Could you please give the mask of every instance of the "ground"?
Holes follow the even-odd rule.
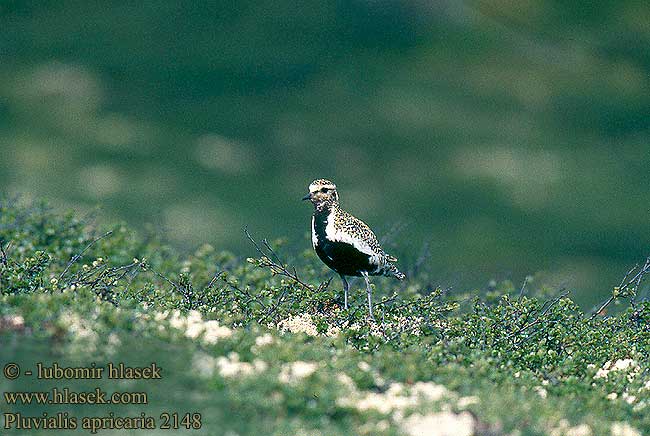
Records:
[[[285,252],[282,240],[268,243],[251,238],[257,245],[256,257],[245,258],[204,245],[189,255],[180,254],[152,235],[139,235],[120,224],[108,227],[100,220],[53,213],[45,206],[5,200],[0,204],[0,323],[0,364],[17,363],[24,371],[40,362],[47,367],[106,367],[109,363],[162,368],[161,379],[38,380],[27,376],[0,378],[4,426],[12,413],[41,418],[67,412],[67,420],[77,419],[78,428],[59,430],[63,434],[91,433],[93,421],[98,435],[169,434],[165,424],[184,434],[227,435],[513,435],[632,436],[650,433],[649,304],[641,302],[631,305],[634,286],[617,288],[608,310],[593,316],[575,304],[566,291],[546,288],[532,278],[524,288],[504,283],[488,291],[437,289],[425,267],[406,268],[410,279],[403,283],[386,279],[375,279],[376,323],[367,319],[362,282],[352,283],[352,309],[343,311],[339,284],[309,249],[301,253]],[[127,393],[125,404],[26,405],[10,393],[65,389],[78,392],[95,390]],[[13,421],[6,434],[51,434],[51,430],[18,429]],[[145,425],[151,417],[157,430],[124,430],[116,427]],[[134,393],[146,393],[146,403]]]

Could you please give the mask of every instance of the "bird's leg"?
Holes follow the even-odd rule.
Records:
[[[374,321],[374,318],[372,308],[372,291],[368,274],[367,272],[362,272],[362,274],[366,283],[367,291],[368,302],[369,312],[370,319]]]
[[[344,276],[345,275],[340,274],[341,279],[343,283],[344,295],[344,308],[347,309],[348,309],[348,292],[349,286],[347,281]]]

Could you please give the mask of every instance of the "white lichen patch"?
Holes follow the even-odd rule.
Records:
[[[382,392],[366,391],[359,391],[351,378],[345,374],[337,374],[337,380],[342,387],[343,394],[335,401],[339,407],[352,408],[360,412],[377,412],[384,415],[400,427],[405,434],[423,436],[469,436],[474,434],[475,422],[469,412],[452,413],[450,405],[455,402],[457,407],[464,408],[470,405],[479,403],[479,399],[475,397],[463,397],[458,399],[456,395],[443,386],[432,382],[417,382],[411,385],[396,382],[389,384],[386,390]],[[413,413],[414,410],[438,401],[446,401],[441,406],[442,411],[431,413]],[[361,362],[357,365],[365,372],[374,372],[368,363]]]
[[[617,422],[612,424],[611,429],[611,436],[642,436],[642,433],[638,430],[631,426],[627,423],[623,422]]]
[[[375,435],[378,433],[382,433],[387,431],[390,427],[390,422],[385,419],[378,421],[369,421],[363,424],[358,427],[358,434],[363,436],[370,435]]]
[[[153,317],[157,321],[167,320],[172,328],[183,331],[185,336],[192,339],[199,339],[205,344],[215,344],[221,339],[232,336],[233,330],[225,326],[220,325],[218,321],[214,320],[203,320],[202,315],[197,311],[193,310],[188,312],[187,316],[183,316],[179,310],[175,310],[170,312],[168,311],[158,313]]]
[[[410,317],[400,316],[394,319],[394,324],[396,328],[403,332],[416,336],[420,336],[421,332],[421,327],[425,320],[421,317],[416,316]]]
[[[78,313],[71,311],[65,311],[60,314],[58,321],[61,326],[73,337],[73,344],[77,344],[84,347],[86,351],[91,350],[93,351],[97,349],[97,344],[99,340],[99,334],[93,329],[91,320],[82,318]]]
[[[549,436],[592,436],[592,431],[590,426],[586,424],[582,424],[574,426],[571,426],[569,422],[565,419],[561,419],[557,424],[558,425],[554,427],[549,431]]]
[[[592,436],[592,431],[590,427],[586,424],[581,424],[567,429],[566,436]]]
[[[105,350],[107,354],[112,355],[116,354],[118,349],[121,345],[121,341],[119,337],[115,332],[111,332],[108,336],[106,345]]]
[[[641,368],[638,362],[630,357],[625,359],[619,359],[615,361],[607,361],[596,373],[593,378],[595,381],[600,380],[607,380],[617,374],[624,374],[627,383],[634,383],[641,372]],[[637,395],[628,391],[631,386],[626,385],[617,392],[611,392],[605,397],[612,401],[621,400],[631,405],[637,404]],[[634,389],[636,394],[637,389],[639,393],[644,390],[644,387]],[[650,382],[645,385],[650,387]],[[595,386],[596,382],[591,384]]]
[[[339,373],[336,377],[337,381],[342,385],[350,392],[356,392],[356,385],[352,378],[347,375],[348,374],[343,373]]]
[[[220,339],[230,337],[232,334],[232,330],[227,327],[221,325],[215,320],[211,320],[204,322],[203,327],[204,329],[202,339],[204,343],[212,344],[216,343]]]
[[[96,322],[98,315],[98,309],[82,316],[78,313],[71,310],[62,311],[59,315],[57,322],[58,326],[68,333],[71,342],[67,345],[69,353],[84,353],[95,352],[98,350],[100,342],[103,337],[96,330]],[[115,349],[110,342],[111,339],[109,335],[107,347],[102,350],[110,354]]]
[[[367,411],[372,409],[384,414],[396,412],[402,412],[409,408],[415,407],[424,402],[438,401],[448,395],[448,390],[443,386],[428,382],[419,382],[407,388],[403,383],[391,383],[385,392],[351,392],[348,396],[339,398],[336,403],[341,406],[355,408],[360,411]]]
[[[475,425],[473,416],[467,412],[463,412],[459,414],[443,411],[444,412],[433,413],[424,415],[418,414],[414,414],[404,419],[401,424],[402,429],[408,436],[473,436]]]
[[[286,384],[291,384],[296,383],[312,375],[318,368],[318,364],[314,362],[295,361],[282,366],[280,373],[278,377],[279,381]]]
[[[23,316],[19,315],[6,315],[0,318],[0,330],[6,329],[9,330],[23,330],[25,323]]]
[[[268,364],[261,360],[257,359],[252,362],[241,362],[237,353],[233,352],[225,356],[214,357],[202,352],[196,352],[192,359],[192,370],[202,378],[210,378],[217,373],[222,377],[226,378],[230,378],[252,376],[260,374],[268,369]]]
[[[250,376],[266,371],[268,364],[262,360],[256,359],[251,363],[247,362],[242,362],[239,360],[239,356],[236,352],[232,352],[225,356],[216,357],[216,367],[220,375],[225,378],[241,377]]]
[[[318,332],[315,324],[313,323],[311,314],[304,313],[296,316],[290,316],[286,319],[281,321],[277,323],[277,329],[282,332],[300,333],[304,333],[310,336],[317,336]]]
[[[367,362],[363,361],[359,361],[357,365],[359,369],[365,372],[369,372],[371,369],[371,367]]]
[[[548,394],[547,390],[544,387],[540,386],[535,386],[533,389],[540,397],[544,399],[547,398]]]
[[[274,339],[272,335],[268,333],[265,334],[257,337],[256,336],[255,343],[255,347],[256,347],[260,348],[273,343]]]
[[[630,380],[640,372],[640,368],[637,362],[633,359],[628,358],[626,359],[619,359],[615,361],[607,361],[597,372],[594,376],[594,379],[603,378],[607,379],[611,372],[624,371],[628,372],[628,379]]]
[[[623,400],[629,404],[633,404],[636,402],[637,398],[635,395],[632,395],[627,392],[624,392],[621,396]]]
[[[382,338],[384,337],[384,332],[381,324],[376,322],[370,321],[369,324],[370,328],[369,332],[370,336]],[[356,322],[349,325],[346,323],[344,327],[352,331],[358,331],[365,327],[361,324]]]
[[[474,396],[467,396],[465,397],[460,397],[456,404],[459,408],[464,409],[472,405],[476,405],[480,403],[480,401],[478,397]]]
[[[216,358],[205,353],[200,352],[196,352],[192,358],[192,368],[193,372],[204,378],[209,378],[213,376],[216,370],[217,366],[217,360]]]

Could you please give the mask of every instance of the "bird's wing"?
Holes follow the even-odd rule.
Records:
[[[375,235],[369,227],[364,222],[341,209],[334,223],[334,239],[342,242],[346,242],[351,244],[360,251],[371,256],[375,256],[385,258],[386,254],[381,247]]]

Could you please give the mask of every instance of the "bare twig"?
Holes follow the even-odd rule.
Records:
[[[259,245],[250,234],[247,228],[244,228],[244,232],[249,240],[253,245],[258,253],[261,255],[261,261],[260,266],[269,268],[273,274],[281,275],[288,278],[305,290],[310,291],[314,291],[314,286],[308,284],[300,279],[295,268],[291,272],[270,245],[265,238],[262,242],[268,253],[263,249]]]
[[[639,264],[637,264],[629,270],[625,275],[621,281],[619,285],[619,287],[622,287],[626,282],[628,278],[639,266]]]
[[[141,265],[139,261],[117,267],[109,267],[104,264],[96,266],[85,271],[80,271],[66,283],[66,286],[86,286],[93,290],[102,300],[107,301],[116,306],[118,305],[113,290],[117,284],[130,274],[127,286],[127,290],[137,272],[133,273],[134,269]]]
[[[383,298],[381,301],[376,304],[375,303],[375,307],[379,307],[386,306],[393,302],[397,299],[398,295],[395,291],[389,298]]]
[[[6,252],[4,246],[4,241],[2,240],[0,240],[0,260],[2,264],[6,267],[8,266],[8,260]]]
[[[284,288],[277,301],[275,305],[271,306],[267,311],[258,321],[259,324],[262,324],[264,320],[268,317],[272,315],[278,308],[282,302],[287,292],[287,288]]]
[[[259,304],[264,308],[266,308],[266,304],[259,298],[255,296],[254,296],[246,289],[242,289],[238,286],[229,281],[225,278],[221,277],[221,278],[224,282],[229,287],[240,293],[245,295],[248,299],[245,303],[246,305],[252,301],[256,301]]]
[[[528,282],[528,276],[526,276],[520,289],[520,290],[517,302],[520,303],[524,295],[525,289]]]
[[[262,241],[262,242],[264,246],[271,254],[277,263],[283,265],[284,263],[277,253],[275,251],[271,246],[266,238],[265,237]]]
[[[548,301],[544,303],[541,310],[537,316],[534,320],[526,324],[517,330],[508,335],[503,339],[507,340],[532,327],[536,325],[541,322],[543,316],[554,306],[563,298],[569,294],[569,290],[564,290],[561,294],[552,300]]]
[[[633,294],[630,301],[633,308],[636,306],[636,300],[638,289],[643,279],[643,275],[638,275],[637,281],[636,281]],[[650,267],[650,257],[648,257],[642,269],[643,271],[647,271]]]
[[[79,253],[74,255],[71,259],[62,273],[60,274],[59,279],[62,279],[69,270],[71,266],[81,258],[85,252],[89,249],[95,244],[101,240],[111,235],[112,235],[113,231],[109,231],[103,235],[96,238],[92,241]]]
[[[150,267],[149,266],[149,270],[153,272],[154,274],[160,278],[165,281],[173,287],[173,288],[178,289],[179,285],[164,275],[160,273],[154,269]]]
[[[203,288],[202,292],[204,293],[212,289],[212,288],[221,275],[224,274],[224,271],[217,271],[219,272],[215,273],[207,285]]]
[[[187,287],[175,282],[152,268],[148,267],[154,274],[168,283],[183,297],[184,302],[187,309],[195,309],[197,305],[195,300],[194,295],[193,289]]]
[[[128,279],[126,289],[125,287],[125,292],[128,292],[134,279],[136,278],[139,273],[138,269],[133,272],[132,270],[128,270],[129,274],[130,274]]]
[[[195,302],[195,307],[199,305],[207,305],[207,296],[208,292],[212,290],[217,281],[226,271],[221,270],[216,272],[212,277],[208,283],[204,286],[200,293],[199,301]]]
[[[629,290],[632,292],[632,303],[634,303],[635,295],[638,288],[645,275],[650,272],[650,257],[648,257],[643,267],[639,269],[639,265],[638,264],[628,271],[622,280],[620,285],[614,289],[611,296],[603,303],[602,303],[598,309],[593,312],[589,319],[591,320],[601,313],[615,300],[621,296],[622,292]],[[630,279],[627,279],[636,271],[638,272]]]
[[[326,290],[329,286],[333,278],[334,277],[330,277],[329,279],[322,282],[320,284],[317,290],[319,293]]]

